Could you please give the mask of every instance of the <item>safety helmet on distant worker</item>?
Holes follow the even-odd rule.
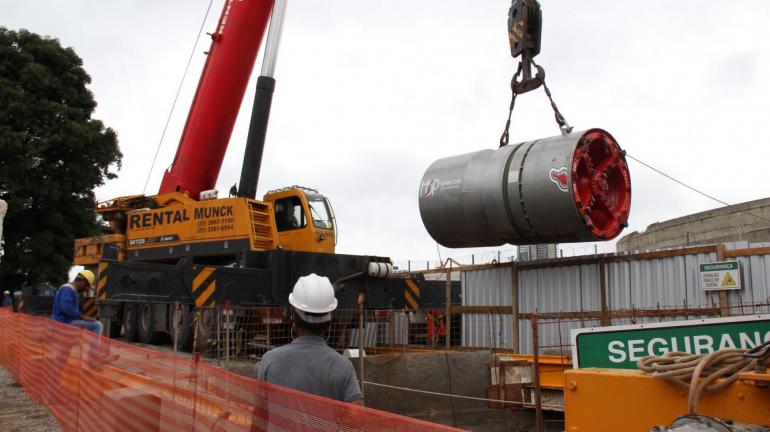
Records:
[[[2,293],[5,295],[10,295],[10,291],[6,290]]]
[[[300,277],[296,283],[291,294],[289,296],[289,302],[295,309],[301,319],[309,323],[323,323],[332,320],[331,312],[337,308],[338,302],[335,295],[333,286],[327,277],[319,276],[313,273],[307,276]]]
[[[84,279],[88,282],[89,286],[93,285],[95,278],[95,274],[91,271],[86,269],[81,271],[76,275],[83,278]]]

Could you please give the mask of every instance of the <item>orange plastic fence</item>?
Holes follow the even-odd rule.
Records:
[[[48,408],[64,431],[357,431],[452,431],[456,429],[327,399],[240,376],[210,365],[172,354],[166,354],[97,336],[89,331],[58,323],[44,317],[35,317],[11,312],[9,308],[1,308],[0,313],[0,364],[8,370],[33,400]]]

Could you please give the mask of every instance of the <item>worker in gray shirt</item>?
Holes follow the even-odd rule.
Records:
[[[312,274],[298,279],[289,298],[289,302],[293,307],[292,343],[270,350],[263,356],[258,373],[258,379],[274,384],[341,401],[363,405],[363,398],[352,362],[341,355],[327,345],[324,337],[331,323],[332,315],[338,304],[333,287],[328,278]]]

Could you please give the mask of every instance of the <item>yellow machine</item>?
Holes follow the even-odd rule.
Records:
[[[218,306],[283,308],[293,285],[300,276],[313,273],[328,277],[332,281],[345,280],[346,289],[337,294],[342,307],[354,308],[358,292],[366,292],[366,306],[372,308],[404,307],[407,279],[388,277],[392,269],[389,258],[335,254],[336,224],[330,200],[311,188],[294,186],[268,192],[262,201],[241,197],[216,198],[216,191],[203,191],[197,201],[179,192],[121,197],[100,205],[97,210],[107,224],[104,235],[75,240],[74,263],[90,269],[98,275],[95,287],[83,304],[84,312],[101,320],[108,335],[116,337],[122,334],[130,341],[157,342],[161,334],[168,333],[182,347],[189,347],[193,340],[192,322],[195,314]],[[203,334],[210,329],[204,325],[197,332]],[[208,339],[201,337],[200,343],[205,344]]]
[[[770,315],[760,314],[715,318],[579,329],[573,331],[573,365],[577,368],[564,372],[564,398],[566,430],[572,432],[582,431],[679,432],[770,432]]]
[[[255,199],[275,80],[272,76],[283,13],[271,17],[273,2],[256,0],[226,2],[210,48],[174,159],[164,174],[157,194],[119,197],[102,204],[96,209],[106,223],[104,235],[75,240],[74,263],[89,268],[98,275],[93,295],[96,299],[96,315],[104,325],[104,332],[112,337],[122,334],[130,341],[154,342],[159,334],[167,333],[181,346],[191,345],[193,316],[218,307],[271,308],[280,316],[287,303],[288,295],[298,278],[314,272],[337,283],[339,308],[356,308],[363,294],[364,307],[374,309],[402,308],[405,304],[406,278],[391,278],[392,264],[388,257],[336,254],[337,227],[330,201],[316,190],[295,186],[268,192],[262,201]],[[215,187],[230,138],[268,22],[270,21],[262,73],[258,78],[239,182],[230,189],[230,197],[218,198]]]
[[[118,198],[102,205],[97,210],[108,223],[112,234],[75,240],[75,264],[94,268],[104,256],[120,260],[126,259],[156,262],[172,262],[183,256],[195,256],[196,263],[223,264],[237,259],[237,255],[245,251],[263,251],[275,249],[333,254],[335,250],[336,232],[333,210],[328,199],[313,189],[295,186],[266,193],[263,202],[246,198],[214,198],[195,200],[176,192],[149,197],[141,195]],[[111,255],[105,252],[111,249],[115,252]]]
[[[565,416],[567,432],[646,432],[659,425],[668,425],[678,417],[688,412],[688,392],[668,382],[658,379],[639,371],[588,368],[571,370],[565,372]],[[740,374],[738,380],[724,390],[703,395],[698,405],[698,414],[711,416],[720,419],[728,419],[735,422],[762,425],[770,425],[770,374],[766,372],[746,372]],[[696,431],[714,431],[726,429],[682,429]],[[758,431],[767,429],[739,429],[734,431]]]

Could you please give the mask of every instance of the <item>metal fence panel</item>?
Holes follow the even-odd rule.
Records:
[[[401,310],[402,311],[394,311],[393,319],[388,323],[386,325],[385,331],[390,333],[390,326],[394,327],[392,332],[394,339],[393,343],[397,345],[404,345],[408,343],[409,325],[409,315],[405,311]]]
[[[462,304],[466,306],[511,305],[512,293],[511,267],[463,272],[461,276],[462,292]],[[509,314],[505,315],[485,314],[465,314],[462,321],[461,332],[462,346],[508,348],[512,348],[512,318]]]
[[[537,296],[538,290],[538,273],[535,271],[520,271],[518,277],[519,311],[534,311],[538,306],[538,300]]]
[[[364,346],[368,347],[377,346],[378,336],[378,323],[371,322],[367,322],[364,327]],[[353,348],[357,348],[359,345],[359,330],[360,329],[356,328],[351,329],[351,334],[349,342],[348,347]]]
[[[525,285],[525,289],[532,290],[536,292],[536,309],[540,312],[556,312],[580,310],[582,304],[581,297],[581,289],[582,281],[580,280],[579,267],[575,266],[568,267],[546,268],[534,270],[526,270],[520,273],[537,272],[536,282],[537,286],[533,287],[529,287]]]
[[[463,317],[462,334],[462,346],[471,347],[512,348],[511,332],[512,330],[512,317],[509,315],[491,314],[465,314]]]
[[[581,286],[581,294],[582,310],[601,310],[601,298],[599,278],[599,270],[597,265],[582,265],[577,267],[580,276]]]
[[[750,287],[753,294],[754,303],[770,303],[770,255],[754,256],[750,257],[750,262],[749,271],[744,274],[744,280],[748,281]],[[770,307],[766,306],[757,312],[770,312]]]
[[[606,283],[608,308],[612,310],[625,309],[630,309],[632,301],[631,298],[631,288],[632,262],[621,261],[607,264],[606,273],[607,280]]]
[[[611,261],[606,264],[607,305],[610,311],[638,309],[639,317],[613,319],[613,325],[701,318],[706,316],[688,314],[674,317],[655,316],[650,311],[660,309],[708,308],[719,305],[719,293],[701,290],[698,264],[716,261],[716,252],[633,261]],[[562,312],[601,311],[601,301],[598,264],[579,265],[518,270],[519,311],[525,313],[537,311],[541,313]],[[770,255],[738,257],[742,270],[743,288],[727,294],[734,313],[770,313],[770,307],[757,304],[770,302]],[[462,272],[463,305],[474,306],[511,305],[511,269],[507,267]],[[464,314],[462,329],[462,340],[464,346],[481,346],[510,347],[511,318],[505,314],[498,315]],[[541,345],[555,345],[566,340],[570,328],[588,327],[599,325],[597,320],[573,321],[544,325],[540,332]],[[528,320],[521,320],[519,327],[519,339],[522,352],[531,352],[531,329]],[[725,244],[727,250],[755,247],[767,247],[770,243],[750,244],[746,242]],[[742,311],[740,305],[746,305]]]
[[[716,261],[716,253],[703,254],[689,255],[684,257],[685,261],[686,275],[685,283],[686,289],[686,297],[688,307],[708,307],[718,303],[718,294],[702,291],[699,272],[699,264],[704,263],[712,262]]]
[[[685,264],[681,257],[673,257],[661,259],[631,262],[632,274],[630,291],[632,308],[648,309],[666,305],[682,305],[686,298],[685,271]]]
[[[497,268],[463,272],[461,277],[462,287],[462,304],[467,306],[490,305],[510,305],[512,292],[511,281],[511,267],[505,267],[503,268]]]

